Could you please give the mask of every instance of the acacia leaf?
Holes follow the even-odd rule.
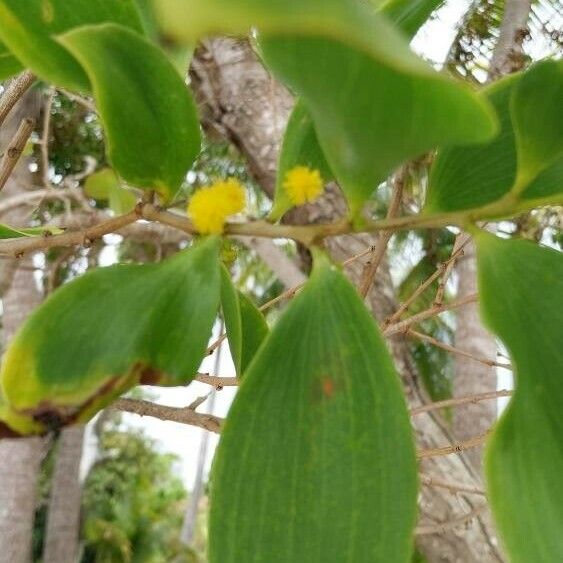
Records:
[[[236,373],[240,376],[241,366],[242,344],[242,323],[239,299],[237,291],[232,281],[230,274],[224,265],[221,266],[221,305],[226,334],[228,339],[229,347]]]
[[[406,563],[410,560],[416,512],[416,464],[412,434],[400,383],[378,330],[355,289],[324,257],[317,257],[312,277],[275,326],[250,365],[225,423],[215,460],[211,482],[210,555],[211,563],[245,563],[249,561],[326,563],[347,561],[377,563]]]
[[[51,227],[47,226],[26,228],[12,227],[4,224],[0,224],[0,239],[9,239],[27,237],[49,236],[63,233],[63,230],[57,227]]]
[[[108,154],[114,168],[124,180],[136,187],[155,190],[166,202],[174,197],[200,149],[199,123],[192,98],[182,78],[161,50],[136,33],[113,24],[78,28],[58,38],[83,66],[91,81],[94,95],[108,139]]]
[[[119,215],[131,211],[137,203],[137,199],[133,193],[122,187],[121,183],[118,177],[111,168],[104,168],[89,176],[86,180],[84,187],[85,195],[99,201],[108,201],[109,205],[113,212]]]
[[[380,13],[384,15],[388,18],[409,38],[413,38],[417,32],[428,19],[432,13],[444,3],[444,0],[387,0],[380,8]]]
[[[4,44],[0,40],[0,81],[3,81],[15,75],[23,70],[23,66],[10,52]]]
[[[142,33],[142,25],[134,0],[128,0],[48,0],[0,0],[0,38],[23,65],[45,80],[70,89],[89,92],[90,86],[88,78],[78,62],[55,40],[55,36],[82,25],[113,22]]]
[[[501,124],[500,133],[492,141],[478,145],[453,147],[440,150],[432,166],[425,210],[427,214],[476,209],[497,202],[502,202],[504,197],[512,197],[507,205],[500,210],[499,215],[506,215],[510,210],[527,209],[538,203],[563,203],[563,130],[560,113],[563,102],[563,61],[547,61],[535,65],[526,72],[509,76],[483,90],[483,94],[493,104]]]
[[[563,543],[560,538],[563,524],[563,388],[561,381],[563,370],[563,350],[560,343],[563,330],[563,255],[555,250],[540,247],[528,241],[502,240],[485,233],[477,235],[479,279],[482,315],[490,328],[506,344],[515,370],[516,390],[511,402],[494,431],[486,452],[486,470],[489,498],[498,529],[513,563],[550,563],[563,560]]]
[[[119,265],[95,270],[61,287],[30,316],[9,346],[3,360],[0,376],[4,405],[0,409],[0,419],[13,430],[23,434],[44,432],[54,426],[86,421],[115,397],[138,383],[169,386],[184,385],[192,380],[204,355],[219,304],[220,282],[218,257],[220,244],[218,238],[212,237],[158,264],[146,265]]]
[[[401,162],[440,145],[484,141],[495,132],[494,118],[486,102],[478,98],[467,88],[440,75],[410,51],[404,37],[370,7],[354,0],[278,0],[267,2],[260,0],[186,0],[179,5],[175,0],[154,0],[165,32],[176,38],[191,41],[205,34],[232,32],[243,33],[255,24],[261,32],[260,47],[266,63],[304,102],[311,113],[322,149],[348,200],[352,216],[358,215],[365,201],[373,191]]]

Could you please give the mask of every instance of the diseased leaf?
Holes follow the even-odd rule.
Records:
[[[511,102],[511,106],[518,151],[518,187],[523,190],[540,172],[551,165],[563,155],[563,61],[546,60],[535,65],[523,75],[515,89]]]
[[[121,265],[95,270],[60,288],[32,314],[11,343],[4,357],[0,374],[3,402],[0,408],[0,420],[13,430],[22,434],[44,432],[50,428],[87,420],[119,394],[139,383],[168,386],[183,385],[191,381],[204,355],[219,304],[220,282],[218,254],[220,241],[213,236],[161,263],[150,265]]]
[[[276,74],[301,97],[311,113],[322,149],[348,200],[352,216],[358,215],[365,201],[381,181],[403,161],[440,145],[485,141],[495,132],[493,117],[486,102],[477,98],[471,91],[437,73],[410,52],[404,39],[385,19],[368,6],[354,0],[300,0],[264,2],[260,0],[186,0],[179,5],[173,0],[155,0],[165,31],[175,38],[192,41],[202,35],[225,32],[245,33],[253,24],[261,31],[260,44],[265,61]]]
[[[310,281],[285,312],[253,360],[231,408],[216,455],[211,483],[210,556],[211,563],[246,563],[250,561],[321,563],[352,561],[356,563],[407,563],[412,553],[412,534],[416,516],[416,465],[412,435],[401,387],[388,353],[376,327],[355,289],[325,258],[319,257]]]
[[[312,169],[318,169],[325,183],[331,181],[334,176],[319,144],[313,121],[303,102],[297,101],[288,122],[281,150],[278,168],[275,197],[270,217],[271,220],[278,220],[293,206],[283,186],[284,179],[288,171],[297,166],[306,166]]]
[[[90,78],[97,105],[108,139],[108,153],[113,166],[122,178],[133,186],[156,190],[166,202],[174,197],[200,149],[199,123],[191,96],[182,78],[160,49],[130,30],[111,24],[78,28],[60,37],[59,41],[80,61]]]
[[[516,376],[516,393],[493,433],[487,449],[486,468],[489,498],[499,531],[513,563],[550,563],[563,560],[563,543],[560,538],[563,524],[563,388],[561,381],[563,370],[563,350],[560,343],[563,330],[563,254],[525,241],[498,239],[487,233],[477,235],[479,278],[482,314],[489,327],[504,342],[510,353]]]
[[[0,38],[23,65],[45,80],[70,89],[87,91],[91,88],[88,79],[80,65],[62,46],[55,41],[55,36],[82,25],[112,22],[142,33],[142,26],[137,9],[133,0],[63,0],[0,0]]]
[[[490,204],[507,202],[496,210],[498,217],[513,211],[528,209],[535,204],[563,202],[563,129],[560,115],[563,104],[563,61],[547,61],[535,65],[526,72],[505,78],[484,90],[483,95],[489,98],[498,114],[501,124],[501,133],[491,141],[480,145],[447,148],[440,151],[432,167],[425,213],[435,213],[474,209]]]

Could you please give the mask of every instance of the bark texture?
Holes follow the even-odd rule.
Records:
[[[199,102],[204,124],[207,130],[221,133],[242,151],[250,164],[250,168],[267,193],[272,194],[281,138],[293,101],[287,90],[275,82],[261,64],[246,41],[227,38],[216,38],[201,45],[196,53],[191,73],[192,84]],[[429,562],[486,562],[502,560],[485,518],[476,518],[463,527],[443,533],[421,537],[416,543]],[[475,508],[482,500],[476,502],[474,497],[424,487],[421,492],[420,506],[421,520],[428,523],[446,522]],[[479,484],[480,478],[464,455],[423,460],[422,469],[425,473],[462,484]],[[392,338],[389,343],[398,370],[402,377],[409,406],[414,407],[426,401],[403,338]],[[345,212],[345,204],[337,187],[332,186],[319,202],[302,208],[292,215],[292,221],[315,222],[334,220]],[[388,264],[383,263],[378,270],[378,276],[368,296],[368,303],[376,318],[382,319],[397,309]],[[416,435],[418,448],[431,448],[449,443],[452,439],[441,419],[433,415],[424,415],[416,418]],[[335,259],[340,261],[362,251],[376,243],[377,237],[370,235],[351,235],[330,239],[326,244]],[[354,284],[359,282],[363,268],[362,261],[356,261],[347,268],[347,273]]]
[[[36,502],[36,488],[39,469],[45,448],[44,441],[38,438],[11,440],[0,440],[0,563],[29,563],[31,556],[31,542]],[[20,325],[40,301],[41,296],[37,288],[30,260],[22,261],[6,259],[0,261],[2,265],[0,270],[1,286],[3,291],[2,342],[4,349]],[[37,117],[39,113],[39,102],[36,93],[29,93],[14,109],[0,131],[0,146],[5,147],[23,117]],[[32,178],[25,161],[20,162],[3,190],[2,197],[9,197],[31,188]],[[21,207],[2,215],[2,221],[16,225],[24,224],[28,215]]]
[[[78,556],[81,497],[80,468],[84,437],[84,426],[66,428],[60,435],[56,451],[56,458],[51,487],[43,557],[43,563],[75,563]]]

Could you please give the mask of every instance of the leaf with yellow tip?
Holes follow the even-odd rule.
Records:
[[[210,237],[158,264],[148,265],[120,265],[95,270],[60,288],[29,317],[6,351],[0,372],[3,406],[0,410],[0,419],[19,433],[40,432],[63,425],[87,420],[119,394],[139,383],[169,386],[184,385],[192,380],[204,355],[219,304],[220,281],[219,270],[219,239]]]

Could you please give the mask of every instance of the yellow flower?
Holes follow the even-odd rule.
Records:
[[[283,186],[289,198],[294,205],[301,205],[308,202],[312,202],[320,196],[323,190],[323,180],[318,170],[309,168],[305,166],[297,166],[287,172],[284,179]]]
[[[227,217],[243,210],[245,206],[246,201],[244,188],[238,180],[231,178],[224,181],[220,181],[206,187],[199,189],[192,197],[189,202],[187,210],[198,232],[202,234],[219,234],[223,232],[224,227]]]

